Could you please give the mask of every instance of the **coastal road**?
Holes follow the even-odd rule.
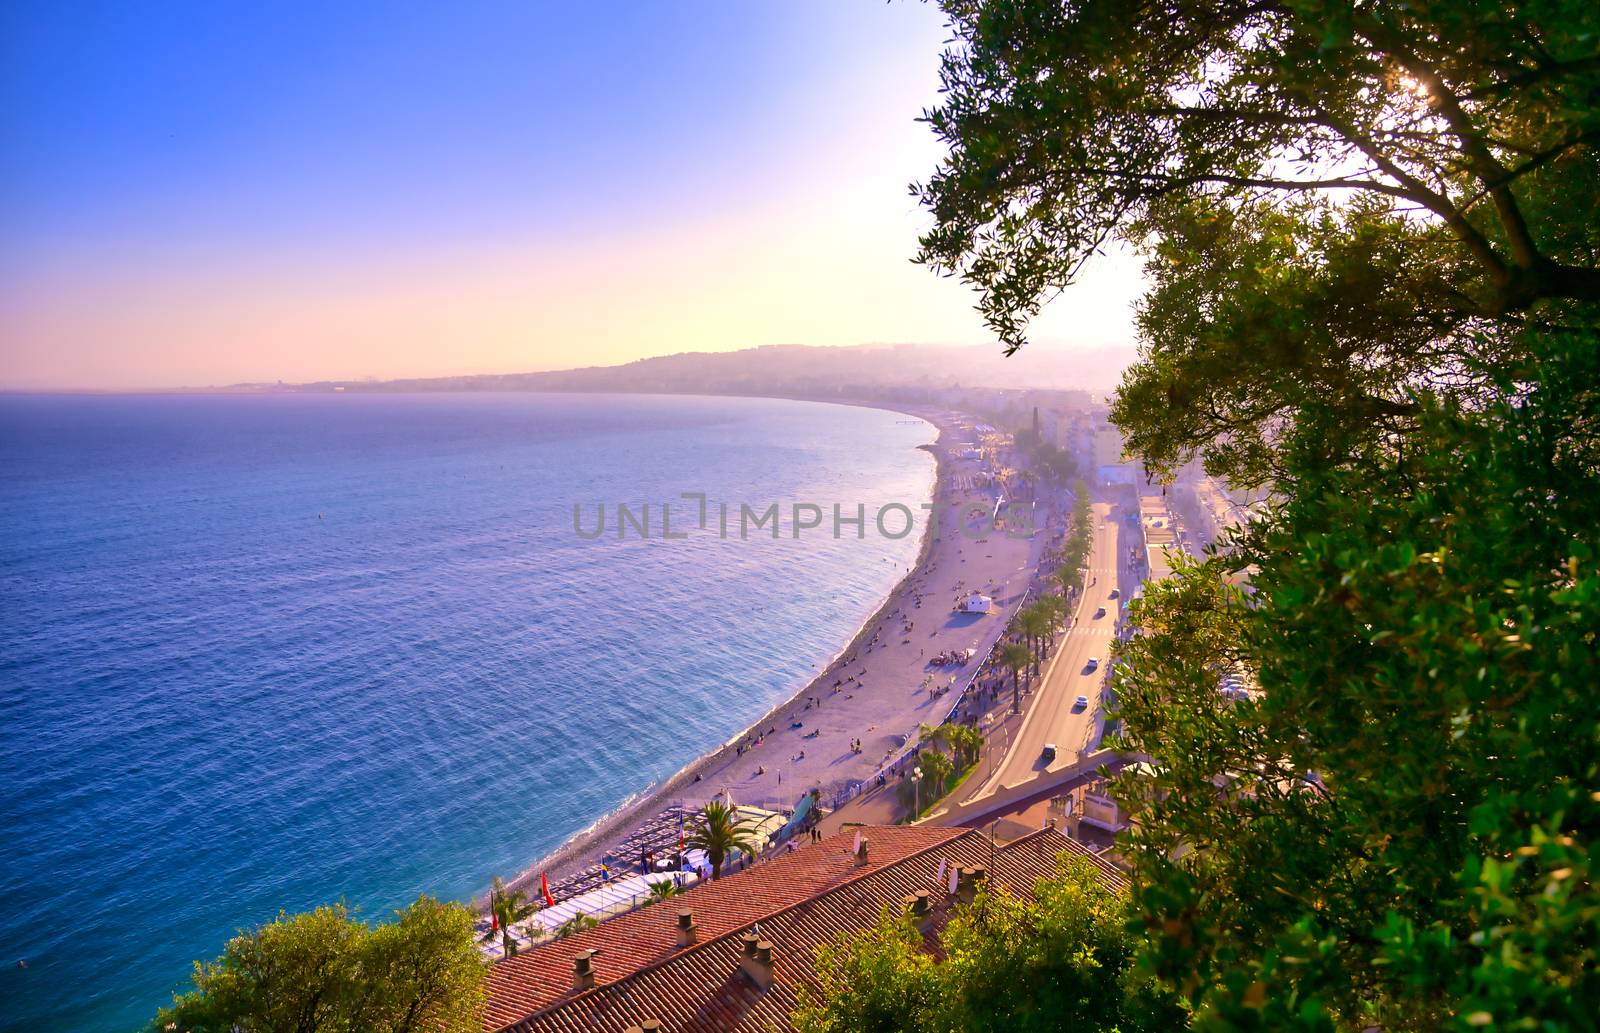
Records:
[[[1103,681],[1107,674],[1119,604],[1125,601],[1133,579],[1118,576],[1124,566],[1117,523],[1110,518],[1110,505],[1095,504],[1096,530],[1085,579],[1088,584],[1075,610],[1076,624],[1069,629],[1056,653],[1049,659],[1030,705],[1004,759],[990,777],[968,800],[975,800],[1038,776],[1041,772],[1062,770],[1076,763],[1100,709]],[[1041,757],[1046,742],[1057,745],[1057,758],[1047,765]],[[1097,669],[1090,673],[1086,667],[1091,656],[1099,659]],[[1112,590],[1121,587],[1121,599],[1109,599]],[[1087,696],[1088,706],[1076,705],[1078,695]],[[1094,616],[1100,607],[1106,608],[1104,617]]]

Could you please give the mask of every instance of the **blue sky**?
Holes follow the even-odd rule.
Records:
[[[135,387],[330,376],[389,376],[549,368],[695,348],[722,349],[778,341],[841,345],[871,340],[985,341],[965,289],[907,264],[924,219],[904,189],[931,170],[940,150],[915,115],[934,99],[943,17],[925,3],[799,2],[521,4],[25,4],[0,10],[0,387]],[[1051,313],[1040,333],[1044,346],[1091,346],[1125,339],[1131,264],[1122,264],[1077,312]]]

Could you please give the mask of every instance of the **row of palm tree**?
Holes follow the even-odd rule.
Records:
[[[1044,653],[1044,645],[1065,623],[1069,607],[1064,596],[1046,594],[1036,598],[1034,602],[1017,615],[1016,626],[1033,653],[1034,675],[1038,674],[1038,664]]]
[[[1044,594],[1017,614],[1011,629],[1017,640],[1003,644],[997,654],[1000,663],[1011,672],[1013,685],[1013,713],[1020,713],[1020,683],[1022,671],[1031,668],[1031,677],[1037,678],[1047,639],[1065,624],[1070,609],[1069,600],[1081,585],[1083,571],[1093,546],[1094,526],[1092,507],[1087,486],[1080,480],[1074,487],[1075,496],[1071,527],[1063,543],[1060,563],[1053,574],[1061,594]]]
[[[1074,485],[1075,500],[1072,513],[1071,526],[1063,542],[1061,553],[1061,562],[1054,573],[1063,595],[1069,597],[1081,583],[1081,576],[1093,547],[1094,527],[1092,507],[1087,486],[1081,480]]]
[[[1020,642],[1009,642],[1002,645],[998,652],[998,657],[1002,665],[1010,670],[1013,683],[1013,714],[1020,713],[1020,684],[1021,672],[1027,669],[1034,656],[1033,652],[1025,645]]]
[[[935,727],[924,725],[919,728],[919,737],[929,748],[918,752],[913,780],[902,783],[899,792],[902,805],[913,820],[928,806],[945,796],[952,784],[952,777],[976,762],[983,744],[983,734],[971,726],[959,724],[945,724]],[[940,752],[940,746],[949,753]]]
[[[936,727],[922,725],[919,729],[919,737],[923,742],[949,749],[956,770],[961,770],[976,762],[984,741],[982,733],[975,727],[962,724],[944,724]]]

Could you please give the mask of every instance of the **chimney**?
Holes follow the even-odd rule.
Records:
[[[902,899],[905,914],[910,917],[918,930],[924,933],[928,932],[932,918],[931,895],[927,890],[920,890],[912,894],[905,895]]]
[[[678,947],[687,947],[697,942],[697,928],[694,922],[692,911],[688,909],[683,909],[678,912],[676,930]]]
[[[772,958],[772,944],[768,941],[760,939],[753,933],[746,933],[741,938],[743,952],[741,960],[741,970],[762,990],[770,989],[774,978],[774,968]]]
[[[774,969],[772,953],[773,947],[770,942],[763,940],[757,946],[751,973],[751,977],[762,990],[770,989],[774,980]]]
[[[642,1023],[628,1027],[625,1033],[661,1033],[664,1027],[660,1020],[654,1019],[646,1019]]]
[[[591,988],[595,985],[595,976],[593,968],[593,958],[599,952],[592,950],[584,950],[574,956],[573,965],[573,989],[580,992]]]
[[[962,867],[959,871],[957,890],[957,897],[963,903],[969,903],[974,899],[976,890],[976,873],[974,869],[969,867]]]
[[[856,852],[856,862],[857,866],[866,866],[869,862],[869,841],[864,837],[860,839]]]
[[[902,903],[907,914],[919,919],[927,916],[931,910],[930,894],[925,889],[915,893],[905,895],[902,899]]]

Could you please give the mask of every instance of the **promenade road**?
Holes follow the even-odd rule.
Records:
[[[1086,587],[1075,609],[1073,624],[1046,666],[1034,697],[1003,761],[978,790],[966,796],[966,801],[975,801],[1048,772],[1058,772],[1075,766],[1103,716],[1101,696],[1109,665],[1119,610],[1134,582],[1132,576],[1122,574],[1126,564],[1117,522],[1110,518],[1111,506],[1100,502],[1093,507],[1096,521],[1095,538],[1085,579]],[[1046,763],[1041,754],[1046,743],[1057,745],[1056,760]],[[1092,672],[1086,669],[1090,657],[1099,658],[1098,668]],[[1111,590],[1121,588],[1121,599],[1110,599]],[[1087,696],[1087,706],[1076,705],[1078,695]],[[1106,610],[1104,617],[1094,617],[1101,606]]]

